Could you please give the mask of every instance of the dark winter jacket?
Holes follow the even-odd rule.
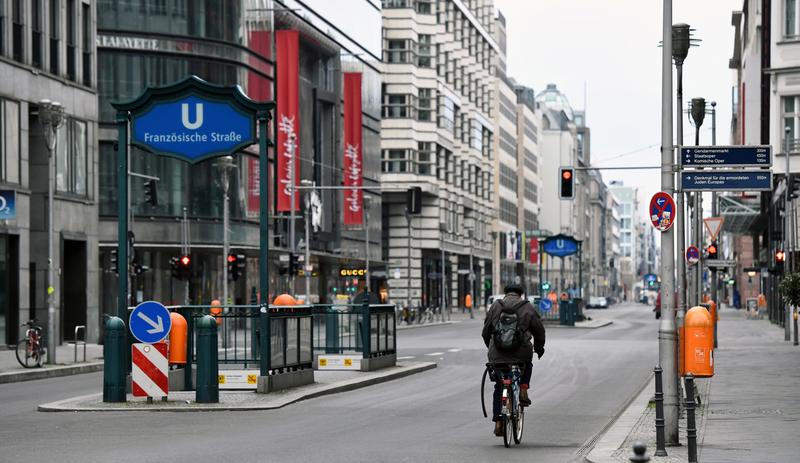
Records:
[[[487,312],[482,333],[483,340],[489,349],[488,354],[489,361],[494,363],[513,362],[526,362],[531,361],[534,352],[543,354],[545,342],[545,329],[538,314],[530,302],[526,302],[517,309],[517,313],[520,327],[526,334],[526,339],[516,351],[512,352],[501,351],[495,348],[493,340],[494,327],[504,307],[509,308],[513,307],[520,302],[521,297],[514,293],[508,293],[503,300],[495,301]],[[531,337],[534,343],[531,344]]]

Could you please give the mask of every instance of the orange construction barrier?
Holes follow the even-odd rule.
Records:
[[[187,335],[188,327],[186,319],[180,314],[176,312],[170,312],[171,326],[169,336],[169,344],[168,355],[170,364],[186,364]]]
[[[288,294],[282,294],[277,296],[273,302],[273,305],[280,306],[290,306],[297,305],[295,298]]]
[[[714,323],[710,313],[704,307],[696,306],[686,312],[684,332],[685,334],[685,340],[683,360],[685,375],[690,373],[696,377],[710,377],[714,375],[713,352],[713,342],[714,336],[713,331]]]
[[[217,299],[211,300],[210,314],[215,317],[217,325],[222,325],[222,318],[219,316],[222,314],[223,310],[221,306],[221,302]]]

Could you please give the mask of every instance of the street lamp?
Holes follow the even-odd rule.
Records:
[[[236,166],[232,156],[224,156],[218,159],[216,166],[220,175],[220,182],[223,192],[223,251],[222,255],[223,282],[223,306],[229,305],[228,292],[228,273],[227,258],[230,253],[229,236],[229,199],[230,173]]]
[[[47,288],[48,302],[47,362],[52,364],[56,362],[55,307],[55,277],[53,261],[54,255],[54,249],[53,239],[54,233],[53,218],[54,170],[54,154],[57,147],[57,132],[64,122],[64,107],[59,103],[44,99],[39,102],[39,119],[48,151],[48,274],[48,284]]]
[[[299,182],[303,188],[312,188],[305,191],[305,197],[305,253],[304,266],[305,288],[305,303],[310,305],[311,281],[311,277],[312,267],[310,261],[310,243],[311,211],[312,201],[311,196],[313,192],[314,182],[308,179],[303,179]]]
[[[372,197],[364,195],[363,204],[365,215],[365,220],[364,224],[365,232],[365,257],[366,293],[370,294],[371,290],[370,261],[370,257],[369,250],[370,252],[369,235],[369,212]]]
[[[474,227],[464,227],[470,244],[469,259],[469,271],[468,275],[469,289],[468,293],[470,297],[470,304],[469,311],[471,319],[474,319],[474,315],[473,308],[475,303],[474,288],[473,262],[474,232]]]

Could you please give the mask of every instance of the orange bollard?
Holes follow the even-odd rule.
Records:
[[[273,305],[280,306],[290,306],[297,305],[297,301],[291,295],[287,294],[282,294],[277,296],[273,302]]]
[[[685,334],[685,340],[683,360],[685,374],[691,374],[696,377],[710,377],[714,374],[713,351],[713,330],[714,324],[710,312],[703,307],[697,306],[686,312],[684,332]]]
[[[168,350],[169,364],[175,364],[182,365],[186,364],[187,335],[188,327],[186,319],[180,314],[176,312],[170,312],[171,326],[169,336],[169,348]]]
[[[211,301],[210,313],[216,320],[217,325],[222,325],[222,318],[219,316],[222,314],[223,310],[221,306],[221,302],[217,299]]]

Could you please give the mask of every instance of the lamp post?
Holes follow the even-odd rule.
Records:
[[[784,208],[784,244],[783,249],[785,253],[784,271],[784,275],[790,273],[791,265],[791,252],[788,252],[788,244],[790,241],[791,230],[789,217],[789,207],[791,199],[790,172],[790,165],[791,139],[790,140],[791,131],[790,127],[785,127],[784,147],[785,159],[785,175]],[[791,337],[791,320],[792,316],[789,304],[784,303],[785,321],[785,341],[790,341]]]
[[[56,362],[55,290],[54,251],[53,197],[55,176],[54,156],[57,146],[57,133],[64,121],[64,107],[59,103],[44,99],[39,102],[39,119],[48,151],[48,262],[48,283],[47,288],[48,310],[47,353],[47,362],[52,364]]]
[[[223,192],[223,254],[222,258],[223,266],[223,306],[229,305],[228,294],[228,271],[227,258],[230,253],[229,236],[229,200],[230,172],[236,167],[231,156],[223,156],[218,160],[217,165],[220,176],[220,182]]]
[[[366,292],[368,295],[371,291],[370,258],[369,228],[369,213],[371,201],[371,197],[365,195],[363,199],[363,204],[365,216],[364,229],[365,227],[365,280],[366,278],[365,285]]]
[[[313,181],[306,179],[302,179],[300,182],[304,188],[311,188],[305,192],[304,200],[305,210],[305,250],[304,267],[305,289],[305,303],[310,305],[311,281],[310,246],[311,208],[311,196],[313,191],[314,183]]]
[[[695,130],[695,145],[699,147],[700,129],[704,121],[704,117],[706,112],[706,102],[704,98],[693,98],[691,101],[691,117],[694,122]],[[694,197],[694,208],[693,235],[697,246],[702,249],[703,245],[702,234],[702,192],[695,192]],[[703,256],[701,251],[696,267],[695,275],[695,293],[692,295],[693,305],[698,305],[702,302],[703,284]]]

